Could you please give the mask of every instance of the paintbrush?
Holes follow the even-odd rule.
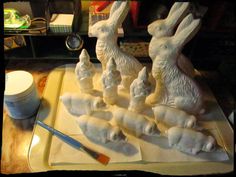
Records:
[[[85,146],[78,141],[70,137],[55,129],[38,120],[37,119],[36,123],[50,132],[56,136],[60,139],[73,147],[77,149],[79,149],[88,154],[93,158],[99,162],[105,165],[107,165],[110,159],[109,157],[101,153],[95,151]]]

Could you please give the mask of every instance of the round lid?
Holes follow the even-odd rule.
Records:
[[[71,35],[67,36],[65,43],[67,48],[71,51],[75,51],[80,50],[83,46],[83,41],[78,33],[72,33]]]
[[[15,71],[7,73],[5,79],[5,86],[4,97],[8,98],[17,97],[23,96],[29,93],[33,87],[34,82],[33,77],[29,72],[18,70],[20,71]]]

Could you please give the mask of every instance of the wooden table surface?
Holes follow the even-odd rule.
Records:
[[[35,116],[30,117],[32,118],[21,120],[16,120],[9,117],[4,110],[3,113],[2,136],[2,146],[1,169],[1,173],[7,174],[22,173],[27,173],[31,171],[28,166],[27,157],[28,152],[32,135],[33,128],[34,124]],[[10,61],[5,68],[5,73],[10,72],[16,70],[24,70],[29,72],[33,75],[35,83],[36,83],[39,95],[41,96],[46,82],[47,77],[50,71],[54,68],[67,63],[64,61],[46,61],[48,60],[42,61],[29,60],[25,61],[17,60],[15,61]]]
[[[25,173],[29,173],[31,172],[28,166],[27,157],[28,152],[32,135],[32,132],[34,124],[35,116],[30,117],[32,118],[21,120],[15,120],[9,117],[4,110],[3,114],[2,139],[2,146],[1,169],[1,173],[6,174]],[[35,81],[40,95],[42,95],[46,80],[49,73],[52,69],[58,66],[68,63],[76,63],[74,62],[58,60],[42,60],[44,61],[36,60],[21,61],[15,60],[17,61],[10,61],[6,66],[5,73],[16,70],[25,70],[29,72],[33,75]],[[222,84],[221,79],[217,73],[218,72],[214,72],[202,71],[202,74],[206,80],[208,84],[212,90],[219,104],[227,118],[233,109],[234,104],[234,100],[230,93],[226,89],[224,84]]]

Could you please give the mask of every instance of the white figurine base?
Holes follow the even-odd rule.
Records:
[[[117,91],[118,93],[118,89],[115,85],[114,87],[106,88],[106,89],[103,93],[103,98],[105,103],[110,105],[114,105],[116,103],[118,96]]]
[[[86,93],[91,93],[93,89],[93,78],[84,78],[86,79],[82,79],[78,81],[81,89],[81,92]]]
[[[130,104],[129,105],[128,110],[133,111],[138,113],[142,112],[145,107],[145,101],[146,97],[144,96],[139,96],[141,97],[136,97],[132,99],[134,100],[130,100]]]

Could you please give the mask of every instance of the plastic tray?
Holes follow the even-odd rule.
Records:
[[[139,163],[141,162],[126,164],[109,164],[106,166],[99,164],[87,164],[56,166],[50,166],[48,163],[49,151],[51,143],[52,134],[44,130],[36,124],[34,128],[32,138],[28,155],[28,160],[29,166],[33,172],[37,172],[53,170],[96,170],[100,171],[127,170],[138,170],[168,175],[189,175],[212,174],[227,173],[233,171],[233,159],[234,153],[233,146],[233,138],[234,134],[232,129],[217,102],[207,86],[203,89],[216,101],[214,106],[217,112],[218,118],[215,122],[224,142],[225,148],[229,156],[229,160],[221,162],[199,162],[163,163]],[[53,127],[56,117],[57,104],[59,97],[61,87],[61,83],[62,83],[66,65],[64,65],[55,69],[49,74],[42,98],[41,106],[40,107],[36,119],[38,119]]]

